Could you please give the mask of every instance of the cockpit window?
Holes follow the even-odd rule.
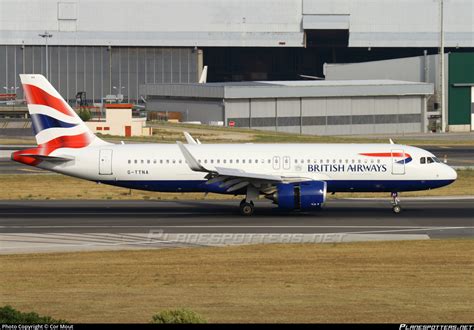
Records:
[[[426,158],[425,157],[421,157],[420,160],[420,164],[425,164],[426,162]]]
[[[434,163],[434,161],[432,157],[427,157],[427,163],[429,164],[430,163]]]
[[[433,157],[433,160],[437,163],[441,163],[441,162],[437,157]]]

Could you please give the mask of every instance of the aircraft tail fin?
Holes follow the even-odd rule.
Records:
[[[47,155],[54,150],[58,148],[81,148],[91,145],[109,144],[93,134],[87,126],[45,77],[39,74],[21,74],[20,77],[23,87],[28,108],[32,121],[32,125],[37,143],[39,147],[45,149],[43,154]]]

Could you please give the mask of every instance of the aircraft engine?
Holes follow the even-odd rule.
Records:
[[[327,184],[323,181],[305,181],[305,182],[277,184],[277,190],[271,197],[274,202],[278,204],[279,208],[286,209],[306,210],[319,209],[324,203],[326,199]]]

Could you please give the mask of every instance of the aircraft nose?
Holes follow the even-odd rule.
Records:
[[[453,180],[453,181],[457,179],[457,173],[452,167],[448,166],[446,175],[448,180]]]

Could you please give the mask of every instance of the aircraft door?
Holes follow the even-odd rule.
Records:
[[[275,170],[279,170],[281,166],[280,163],[280,157],[278,156],[274,156],[272,161],[273,165],[273,169]]]
[[[285,170],[289,170],[290,168],[290,157],[288,156],[284,156],[283,159],[283,169]]]
[[[112,171],[112,150],[108,149],[102,149],[104,150],[100,150],[99,161],[99,174],[102,175],[109,175],[113,174]]]
[[[391,150],[392,166],[392,174],[397,175],[401,175],[405,174],[405,155],[404,150],[399,149],[397,150]]]

